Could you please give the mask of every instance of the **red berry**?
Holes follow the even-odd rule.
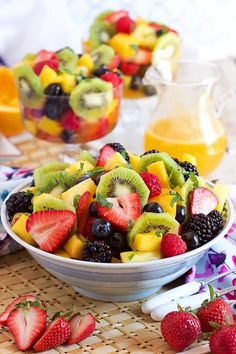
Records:
[[[35,63],[33,67],[33,71],[38,75],[40,75],[41,72],[44,66],[46,65],[48,66],[55,71],[59,70],[58,69],[59,63],[57,59],[49,59],[51,60],[46,60],[38,62]]]
[[[36,56],[35,63],[36,63],[48,60],[57,60],[57,56],[55,52],[53,52],[45,50],[40,50]]]
[[[96,166],[100,166],[101,167],[105,166],[106,163],[116,152],[112,147],[108,145],[104,145],[100,150],[99,155],[97,159]]]
[[[210,338],[209,344],[210,348],[212,354],[236,354],[236,324],[232,325],[223,327],[214,332]]]
[[[125,10],[116,10],[118,11],[114,11],[105,18],[104,20],[112,23],[116,23],[119,19],[123,17],[128,16],[128,12]]]
[[[114,88],[115,86],[115,88],[121,85],[119,84],[122,84],[122,79],[116,74],[112,72],[107,72],[99,77],[101,78],[99,79],[105,80],[103,81],[111,82]]]
[[[179,235],[168,233],[163,236],[161,244],[161,252],[162,254],[165,258],[174,256],[182,254],[186,252],[187,251],[187,247],[186,244]]]
[[[72,131],[78,131],[80,128],[80,122],[79,117],[77,117],[75,113],[71,110],[67,110],[63,115],[61,119],[61,125],[62,125],[64,129]]]
[[[140,65],[135,63],[123,62],[121,62],[120,65],[120,69],[125,75],[132,76],[136,74],[139,70],[140,69]]]
[[[161,332],[163,337],[170,347],[176,351],[182,351],[198,339],[200,335],[201,331],[200,323],[197,317],[190,312],[182,311],[174,311],[167,314],[164,318],[161,323]]]
[[[115,54],[112,59],[110,64],[108,65],[108,69],[112,70],[117,68],[119,66],[120,62],[120,56],[117,54]]]
[[[199,318],[201,325],[202,332],[212,332],[215,328],[209,323],[213,322],[219,324],[220,326],[233,324],[234,322],[233,315],[229,305],[223,300],[223,299],[219,298],[214,300],[207,303],[203,306],[198,309],[197,316]]]
[[[190,209],[191,215],[196,214],[202,213],[206,215],[210,213],[211,211],[215,209],[218,203],[218,199],[214,193],[207,188],[202,187],[198,187],[191,193],[190,200]]]
[[[93,333],[96,327],[96,321],[94,317],[90,314],[89,313],[83,316],[82,316],[78,314],[74,315],[70,321],[69,321],[71,329],[71,334],[68,340],[67,339],[67,344],[73,344],[81,342],[83,340],[89,336]]]
[[[85,227],[88,217],[89,213],[89,209],[91,202],[92,204],[93,199],[90,192],[88,191],[87,191],[83,193],[78,200],[77,204],[77,208],[76,212],[77,216],[77,230],[79,234],[83,234],[83,231]]]
[[[95,239],[93,235],[92,234],[91,227],[93,223],[96,219],[95,217],[90,217],[88,218],[83,231],[83,236],[87,238],[91,241],[94,241]]]
[[[150,191],[149,198],[156,197],[154,196],[159,196],[161,193],[161,185],[159,180],[156,175],[146,172],[141,172],[140,175]]]
[[[135,28],[136,25],[134,21],[128,16],[123,16],[125,17],[121,17],[116,23],[116,28],[117,32],[121,32],[129,34],[133,32]]]
[[[29,294],[24,294],[26,295],[22,295],[13,300],[0,315],[0,324],[5,325],[7,324],[7,320],[9,315],[15,307],[18,304],[22,301],[35,301],[36,299],[37,298],[33,295]]]

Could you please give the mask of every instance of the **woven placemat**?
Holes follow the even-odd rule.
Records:
[[[142,314],[140,309],[142,301],[137,301],[122,303],[109,303],[92,300],[77,293],[69,286],[52,276],[45,270],[25,251],[21,251],[14,254],[0,258],[0,312],[15,297],[25,293],[34,293],[47,303],[51,314],[58,311],[67,309],[74,305],[83,313],[89,312],[95,315],[98,321],[97,328],[93,335],[83,341],[81,345],[62,346],[54,350],[43,352],[49,354],[65,353],[75,354],[84,353],[103,354],[114,353],[127,354],[131,353],[138,354],[169,354],[174,353],[162,339],[160,331],[160,324],[154,321],[147,315]],[[22,152],[21,157],[16,160],[11,161],[9,165],[28,167],[37,167],[38,165],[57,158],[62,149],[62,145],[52,144],[38,140],[33,139],[16,145]],[[17,348],[9,332],[2,328],[0,332],[0,354],[21,353]],[[207,349],[203,342],[196,342],[192,347],[191,354],[207,353]],[[31,353],[30,350],[25,353]]]

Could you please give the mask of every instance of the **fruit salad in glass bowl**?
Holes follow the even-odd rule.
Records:
[[[106,72],[98,77],[94,72],[99,65],[102,58],[102,49],[97,48],[96,54],[92,57],[85,55],[78,55],[71,49],[67,47],[56,52],[42,50],[36,54],[29,54],[19,63],[14,66],[13,70],[19,92],[21,107],[21,111],[26,129],[37,138],[52,142],[60,143],[73,144],[84,143],[101,138],[109,133],[115,126],[119,117],[119,108],[122,95],[122,80],[119,73],[107,68]]]
[[[102,44],[108,44],[116,53],[119,60],[119,68],[124,75],[124,98],[140,98],[154,95],[156,92],[154,87],[150,85],[143,85],[142,80],[147,69],[151,64],[155,64],[159,65],[161,70],[174,72],[180,55],[180,38],[177,32],[168,26],[154,21],[149,21],[140,17],[133,19],[126,10],[119,10],[117,11],[107,10],[96,17],[92,25],[90,26],[88,38],[83,42],[84,50],[88,52],[92,51]]]
[[[86,151],[80,153],[77,161],[70,164],[55,161],[37,168],[34,172],[32,184],[20,187],[8,197],[2,210],[3,225],[11,236],[22,245],[50,272],[74,286],[83,294],[100,299],[105,295],[104,299],[113,300],[140,298],[152,293],[165,284],[181,275],[200,259],[215,242],[227,232],[232,223],[233,213],[232,205],[227,198],[227,189],[219,184],[212,185],[199,175],[192,156],[188,155],[183,156],[183,162],[174,159],[166,153],[152,150],[138,156],[126,151],[120,143],[110,143],[103,146],[96,158]],[[129,281],[135,288],[128,288]],[[101,279],[101,288],[96,288]]]

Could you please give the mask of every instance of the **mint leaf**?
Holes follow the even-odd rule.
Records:
[[[129,220],[127,229],[128,229],[129,232],[132,228],[134,224],[134,221],[133,220]]]
[[[76,210],[77,208],[78,200],[80,199],[80,195],[78,193],[74,198],[74,203],[73,203]]]
[[[130,47],[131,48],[137,52],[139,49],[138,45],[134,44],[131,44]]]
[[[61,64],[59,64],[58,70],[59,74],[63,74],[64,73],[73,75],[73,74],[69,69],[65,67]]]
[[[162,232],[158,230],[158,231],[155,232],[155,235],[158,237],[162,237],[163,233]]]
[[[193,184],[193,187],[194,189],[199,187],[200,183],[199,185],[199,181],[196,175],[192,172],[190,172],[189,175],[189,177]]]
[[[101,205],[110,209],[112,209],[113,205],[112,203],[108,202],[106,198],[99,193],[98,193],[96,197],[97,204],[98,202]]]
[[[91,177],[95,177],[102,172],[104,172],[104,168],[102,167],[101,167],[97,166],[99,167],[94,167],[94,168],[88,171],[86,171],[86,175],[89,175]]]
[[[130,260],[131,262],[136,254],[136,252],[134,252],[131,254],[130,255],[128,258],[129,262]]]
[[[173,197],[171,201],[170,202],[170,206],[173,207],[175,203],[177,203],[179,201],[183,201],[183,199],[179,193],[175,191],[171,191],[170,194],[174,196]]]

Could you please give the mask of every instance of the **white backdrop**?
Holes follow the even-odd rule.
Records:
[[[183,39],[184,47],[183,55],[188,57],[197,56],[204,59],[220,59],[230,56],[236,56],[236,0],[230,0],[19,0],[0,0],[0,55],[10,64],[17,62],[27,51],[36,51],[42,48],[55,49],[68,45],[77,51],[81,51],[81,39],[92,20],[98,13],[109,8],[114,9],[126,8],[134,15],[139,15],[168,24],[178,30]]]

